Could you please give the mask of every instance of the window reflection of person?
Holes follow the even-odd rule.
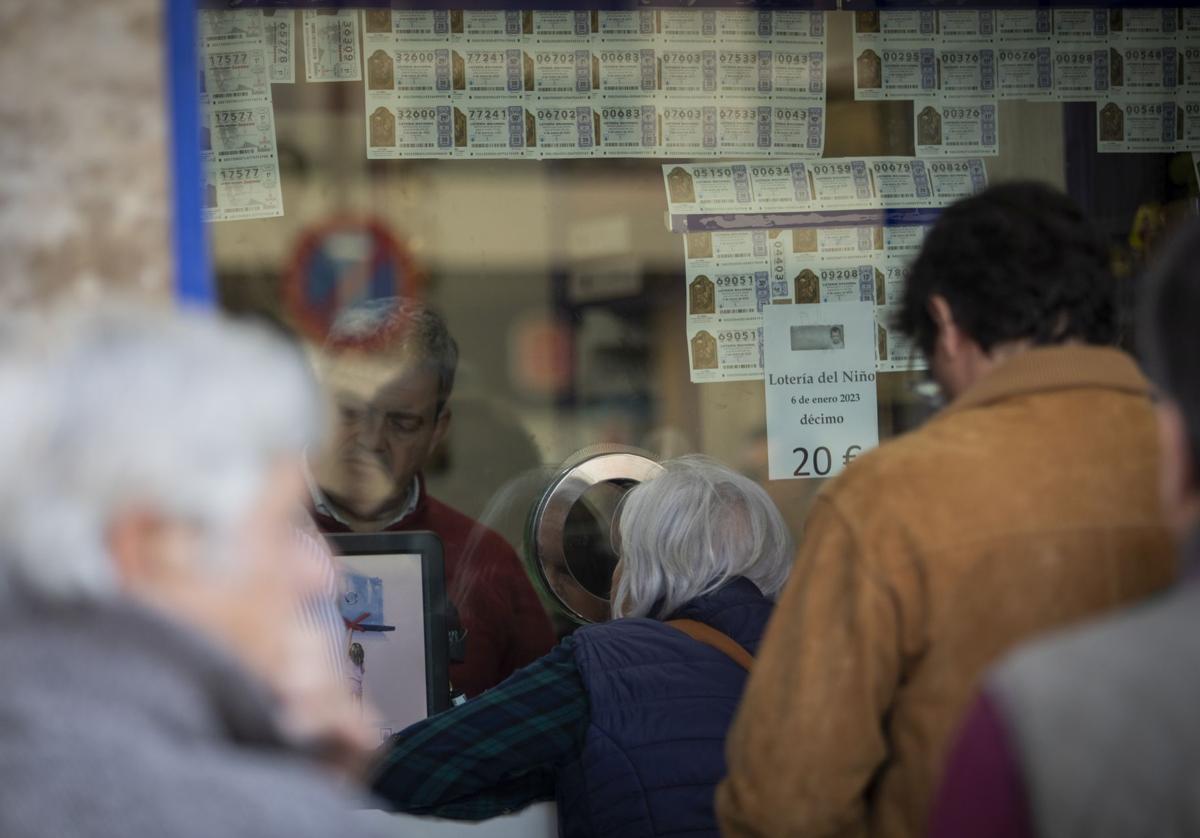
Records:
[[[361,711],[363,703],[365,670],[365,653],[361,643],[351,642],[348,655],[351,665],[349,676],[351,684],[351,694],[356,704]]]
[[[448,596],[459,614],[465,634],[466,660],[450,664],[451,681],[468,696],[476,695],[548,650],[554,641],[548,620],[511,546],[500,536],[428,494],[421,470],[450,428],[451,412],[448,403],[453,388],[459,348],[439,315],[413,300],[386,298],[353,307],[339,315],[316,367],[336,408],[336,425],[330,446],[310,461],[314,520],[324,532],[434,531],[443,543]]]

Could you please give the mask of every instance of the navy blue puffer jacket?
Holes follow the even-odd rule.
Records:
[[[559,771],[557,791],[561,832],[565,838],[680,836],[718,836],[713,800],[716,786],[725,774],[724,741],[747,679],[747,672],[721,652],[655,620],[632,618],[584,628],[575,633],[575,658],[590,698],[591,720],[581,758]],[[714,592],[689,603],[668,619],[697,619],[729,636],[755,654],[773,607],[752,582],[738,578]]]

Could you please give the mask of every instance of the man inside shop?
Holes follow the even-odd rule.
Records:
[[[443,543],[448,598],[459,616],[460,627],[452,639],[450,677],[454,690],[472,698],[548,651],[555,642],[550,623],[512,547],[500,535],[427,494],[422,470],[451,427],[449,403],[458,363],[458,348],[441,315],[412,299],[384,298],[347,308],[336,320],[315,366],[337,413],[329,445],[317,456],[309,456],[312,515],[318,527],[325,533],[433,531]]]

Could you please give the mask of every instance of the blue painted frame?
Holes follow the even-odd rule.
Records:
[[[1200,6],[1200,0],[842,0],[840,7],[837,0],[575,0],[568,2],[561,0],[456,0],[451,4],[432,3],[428,0],[199,0],[199,5],[210,8],[375,8],[420,9],[448,5],[458,8],[485,10],[531,9],[536,10],[557,10],[579,6],[587,9],[614,10],[685,7],[692,8],[737,6],[763,9],[884,10],[907,9],[962,9],[1085,8],[1192,8]]]
[[[172,204],[171,230],[174,248],[174,285],[176,297],[182,304],[212,308],[216,303],[207,227],[203,218],[204,175],[199,141],[200,131],[197,31],[197,4],[192,0],[164,0],[163,9],[168,125]]]
[[[208,8],[374,8],[425,9],[447,6],[457,9],[480,10],[562,10],[578,7],[589,10],[631,10],[661,8],[704,8],[737,6],[767,9],[814,9],[837,10],[837,0],[575,0],[568,2],[561,0],[457,0],[449,4],[432,2],[428,0],[200,0],[199,5]],[[1077,5],[1083,0],[1073,0]]]

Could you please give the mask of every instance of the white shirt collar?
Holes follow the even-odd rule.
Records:
[[[350,528],[350,523],[343,518],[321,490],[312,473],[306,457],[303,463],[303,475],[308,488],[314,510],[317,514],[327,516]],[[397,524],[414,513],[420,501],[421,485],[419,477],[414,476],[408,497],[404,506],[399,513],[384,523],[380,528],[387,529]]]

